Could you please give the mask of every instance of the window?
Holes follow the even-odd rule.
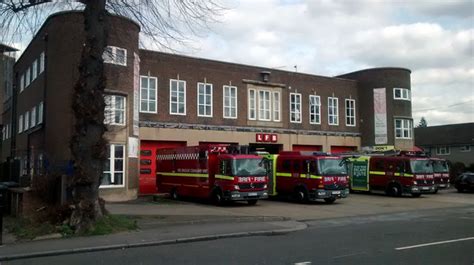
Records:
[[[32,81],[36,79],[37,75],[38,68],[37,67],[38,60],[34,60],[32,66],[32,74],[31,72],[32,78],[31,76]]]
[[[395,119],[395,137],[398,139],[412,139],[412,120],[406,119]]]
[[[301,114],[301,94],[297,93],[290,93],[290,122],[295,123],[301,123],[302,119]]]
[[[273,120],[276,121],[280,121],[281,119],[280,112],[281,108],[280,103],[281,102],[280,97],[280,92],[273,92]]]
[[[405,88],[394,88],[394,99],[407,100],[411,100],[410,90]]]
[[[468,145],[464,145],[466,146],[461,146],[460,149],[461,152],[470,152],[471,151],[471,147]]]
[[[37,120],[37,124],[41,124],[43,121],[43,102],[40,102],[38,106]]]
[[[23,121],[23,115],[21,115],[19,116],[18,125],[18,133],[24,132],[23,131],[23,124],[24,126]]]
[[[125,97],[123,96],[111,95],[107,95],[103,98],[105,98],[105,105],[106,103],[104,114],[105,117],[104,122],[105,124],[116,125],[125,125]]]
[[[170,82],[170,114],[179,115],[186,115],[186,82],[184,81],[171,79]]]
[[[271,102],[270,95],[271,95],[270,91],[263,90],[259,90],[258,92],[259,97],[258,110],[258,119],[264,121],[270,121],[271,119],[270,114],[271,116],[271,111],[270,106]]]
[[[155,77],[145,76],[141,76],[140,81],[140,88],[141,86],[140,95],[140,112],[151,113],[157,113],[157,78]]]
[[[310,124],[321,124],[321,120],[320,109],[321,106],[320,101],[320,96],[312,95],[310,95],[309,98],[309,102]]]
[[[6,127],[3,127],[2,130],[2,140],[6,140]]]
[[[2,136],[3,138],[1,139],[5,140],[9,139],[11,136],[11,128],[10,124],[5,124],[5,125],[2,129]]]
[[[213,88],[212,84],[204,83],[198,83],[198,100],[197,104],[198,112],[198,116],[205,117],[212,117],[212,100]]]
[[[125,66],[127,65],[127,50],[122,48],[111,46],[107,46],[104,51],[103,57],[104,63],[108,63],[120,65]]]
[[[25,87],[25,74],[23,73],[20,78],[20,92],[22,92]]]
[[[45,54],[43,51],[40,55],[39,62],[39,74],[40,74],[44,71],[45,65]]]
[[[223,117],[226,118],[230,118],[234,119],[237,118],[237,87],[233,86],[225,86],[227,85],[223,86],[223,107],[224,105],[223,112]]]
[[[328,97],[328,121],[329,125],[337,125],[339,124],[338,115],[338,98],[332,97]]]
[[[105,162],[103,174],[101,181],[101,187],[114,186],[124,186],[124,176],[125,162],[124,164],[125,146],[123,145],[119,145],[111,144],[108,149],[108,160]]]
[[[30,129],[31,128],[35,127],[36,123],[36,106],[32,108],[31,111],[30,125]]]
[[[28,130],[29,128],[29,111],[27,111],[24,115],[24,131]]]
[[[30,77],[30,73],[31,71],[29,67],[26,71],[25,80],[25,89],[28,85],[29,87],[30,81],[31,83]]]
[[[251,120],[256,120],[256,90],[250,89],[249,91],[249,95],[248,100],[249,100],[248,104],[249,104],[248,108],[249,110],[248,115],[248,119]]]
[[[450,153],[450,148],[447,146],[439,146],[441,147],[436,147],[436,151],[437,155],[449,155]]]
[[[346,126],[354,126],[356,125],[355,114],[355,100],[353,99],[346,99],[345,101],[346,119]]]

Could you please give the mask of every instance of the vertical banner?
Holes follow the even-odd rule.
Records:
[[[139,97],[140,87],[140,61],[138,53],[134,53],[133,76],[133,130],[133,135],[135,136],[139,136],[139,107],[140,101]]]
[[[129,137],[128,140],[128,157],[133,158],[138,158],[139,148],[139,142],[138,138],[134,137]]]
[[[388,140],[387,135],[387,121],[386,98],[386,88],[377,88],[373,90],[374,92],[374,126],[375,144],[378,145],[383,144],[387,144]]]

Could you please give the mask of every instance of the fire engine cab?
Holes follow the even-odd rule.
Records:
[[[328,203],[333,203],[336,199],[347,197],[349,193],[348,184],[348,175],[344,161],[339,157],[320,152],[292,151],[281,152],[279,155],[263,155],[267,160],[268,173],[269,179],[269,196],[284,195],[289,195],[301,202],[314,201],[318,199],[322,199]]]
[[[424,193],[433,193],[435,190],[434,176],[432,164],[429,158],[423,157],[407,152],[399,152],[401,153],[383,154],[374,154],[358,156],[348,159],[348,169],[350,177],[350,184],[351,190],[358,191],[366,191],[375,192],[380,191],[392,196],[402,196],[402,194],[409,194],[414,197],[418,197]]]
[[[435,193],[440,189],[445,189],[450,187],[449,181],[450,179],[449,171],[449,167],[447,161],[443,159],[435,158],[430,158],[433,164],[434,178],[435,183],[436,187]]]
[[[251,205],[257,204],[258,199],[263,199],[268,197],[267,188],[268,177],[260,156],[248,154],[241,154],[239,146],[223,145],[201,145],[199,146],[170,148],[157,150],[157,187],[160,192],[169,193],[172,198],[176,199],[181,196],[185,197],[210,198],[217,204],[221,204],[225,201],[246,201]]]

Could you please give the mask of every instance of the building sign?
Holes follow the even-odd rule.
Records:
[[[139,103],[139,92],[140,86],[139,88],[140,72],[140,61],[138,53],[134,53],[134,62],[133,67],[134,65],[133,74],[133,90],[134,94],[133,99],[133,135],[135,136],[139,136]]]
[[[267,142],[274,143],[278,142],[278,138],[277,134],[262,134],[258,133],[260,134],[256,134],[256,142]]]
[[[378,146],[373,146],[373,151],[376,151],[381,152],[395,150],[395,146],[391,145],[382,145]]]
[[[388,140],[387,135],[387,122],[386,99],[386,88],[377,88],[372,91],[374,91],[374,126],[375,144],[379,145],[387,144]]]

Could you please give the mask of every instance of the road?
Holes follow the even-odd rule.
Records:
[[[161,246],[97,252],[22,260],[2,263],[3,264],[112,264],[265,264],[458,264],[474,265],[474,206],[466,206],[458,208],[427,210],[412,212],[387,213],[369,216],[347,217],[304,221],[309,227],[304,230],[283,235],[236,238]]]

